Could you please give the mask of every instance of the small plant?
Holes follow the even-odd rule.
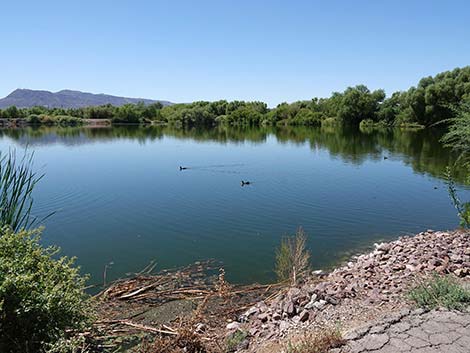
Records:
[[[452,176],[451,169],[448,167],[445,174],[446,183],[448,187],[448,192],[453,204],[457,211],[458,216],[460,220],[460,226],[466,228],[470,228],[470,202],[462,202],[458,196],[457,191],[454,180]]]
[[[39,231],[30,231],[22,230],[17,233],[7,226],[0,229],[0,352],[5,353],[30,352],[43,352],[50,347],[76,330],[87,328],[91,320],[91,313],[88,297],[84,292],[86,278],[81,276],[78,268],[73,266],[73,260],[65,257],[56,258],[59,249],[54,247],[44,248],[39,244]]]
[[[343,345],[344,343],[340,330],[336,328],[328,328],[321,331],[316,332],[312,332],[306,333],[301,337],[295,343],[290,341],[285,348],[287,353],[327,353],[332,349],[337,348]]]
[[[306,248],[307,235],[302,228],[299,228],[294,236],[287,236],[282,239],[279,247],[276,253],[276,264],[275,271],[280,281],[285,281],[289,280],[294,284],[308,272],[309,268],[310,253]]]
[[[237,349],[240,345],[248,336],[247,332],[246,332],[242,330],[238,330],[226,337],[225,345],[226,343],[226,352],[233,352],[237,350]]]
[[[444,276],[434,275],[432,278],[419,284],[416,288],[412,289],[409,294],[410,299],[414,301],[418,307],[429,309],[437,307],[445,307],[449,309],[459,309],[466,305],[470,304],[470,291],[465,289],[452,278],[448,276]]]

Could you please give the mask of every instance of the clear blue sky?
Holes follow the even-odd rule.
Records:
[[[283,101],[291,101],[329,95],[348,86],[363,83],[372,89],[384,88],[388,94],[396,90],[404,90],[424,76],[470,64],[470,2],[449,0],[405,1],[260,1],[254,0],[142,1],[88,1],[24,1],[3,1],[0,5],[0,97],[17,88],[45,89],[54,91],[66,88],[99,93],[170,100],[176,102],[225,99],[262,100],[272,106]]]

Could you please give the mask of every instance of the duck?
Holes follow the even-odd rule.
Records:
[[[386,156],[384,156],[383,159],[386,160],[389,158]]]
[[[179,166],[179,170],[182,171],[183,170],[187,170],[188,168],[189,167],[185,167]]]
[[[252,183],[249,181],[243,181],[242,179],[241,184],[241,186],[249,185]]]

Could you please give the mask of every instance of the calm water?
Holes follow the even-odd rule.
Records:
[[[108,271],[109,277],[119,277],[127,272],[140,270],[155,259],[159,268],[183,265],[199,259],[215,258],[224,262],[229,279],[236,282],[265,281],[273,278],[274,251],[282,235],[293,233],[301,225],[308,233],[314,268],[330,267],[350,254],[379,241],[430,228],[441,229],[456,227],[458,222],[441,176],[446,166],[455,160],[455,156],[439,145],[439,131],[400,131],[364,132],[333,128],[245,129],[179,130],[167,128],[114,127],[110,128],[53,128],[0,130],[0,150],[5,151],[12,147],[21,150],[26,146],[35,151],[35,166],[46,174],[35,194],[35,214],[44,215],[54,210],[59,212],[47,221],[43,239],[46,244],[58,244],[66,254],[76,256],[85,273],[91,273],[93,282],[100,282],[105,264],[114,262]],[[241,187],[240,180],[250,180],[253,185]],[[179,165],[188,166],[189,170],[179,171]],[[470,197],[469,190],[464,190],[463,195]]]

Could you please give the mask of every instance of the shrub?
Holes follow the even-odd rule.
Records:
[[[43,248],[39,243],[39,230],[29,231],[22,230],[16,233],[7,226],[0,229],[0,352],[4,353],[23,352],[44,352],[47,346],[56,342],[66,337],[66,332],[85,328],[90,322],[90,310],[88,298],[83,291],[86,279],[79,274],[79,269],[73,266],[74,260],[66,257],[55,258],[58,252],[58,248],[54,247]]]
[[[419,284],[419,285],[410,291],[409,296],[419,307],[430,309],[441,306],[450,309],[459,309],[470,303],[470,292],[461,286],[452,278],[448,276],[444,276],[434,275],[432,278]]]
[[[60,126],[75,126],[83,124],[83,120],[79,118],[71,116],[64,115],[60,115],[55,117],[56,119],[56,124]]]
[[[343,345],[344,341],[340,332],[337,328],[335,329],[327,328],[321,331],[306,333],[295,343],[291,342],[288,343],[285,349],[287,353],[328,353],[331,349],[339,347]]]
[[[34,125],[41,124],[41,119],[39,115],[35,114],[30,114],[26,119],[26,121],[30,124]]]
[[[276,253],[276,266],[275,271],[280,281],[292,280],[293,285],[309,271],[309,265],[310,254],[306,247],[306,243],[307,237],[302,228],[299,228],[294,236],[287,236],[282,239],[279,247]]]

